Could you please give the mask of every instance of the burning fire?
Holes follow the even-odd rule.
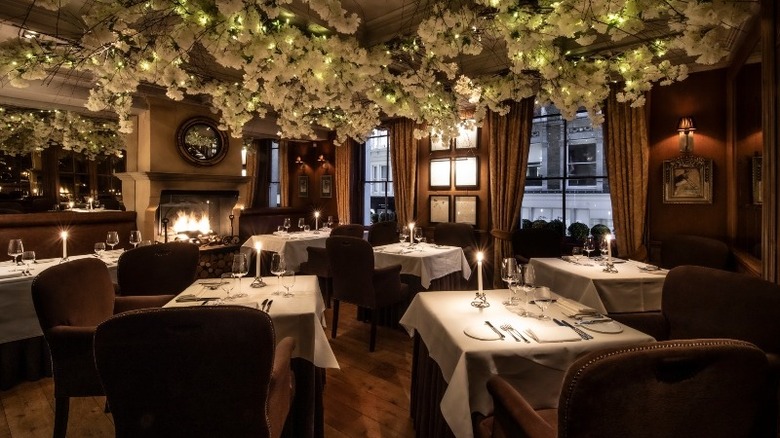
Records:
[[[176,219],[173,222],[173,230],[175,234],[178,234],[197,231],[201,234],[210,234],[212,231],[210,225],[208,215],[205,216],[200,213],[192,212],[188,213],[184,211],[178,211]]]

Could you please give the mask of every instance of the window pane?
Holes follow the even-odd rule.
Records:
[[[389,152],[389,133],[385,130],[373,130],[364,146],[365,167],[364,178],[364,196],[363,201],[364,209],[363,216],[365,225],[381,221],[395,220],[395,210],[391,180],[392,176]]]

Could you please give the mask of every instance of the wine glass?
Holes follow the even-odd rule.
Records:
[[[544,314],[546,310],[552,301],[551,290],[547,287],[538,287],[534,289],[534,302],[541,310],[541,314],[540,319],[550,319],[550,317]]]
[[[278,277],[278,287],[276,291],[271,294],[275,295],[281,295],[281,277],[286,271],[286,265],[282,256],[278,253],[273,253],[271,260],[270,272]]]
[[[524,308],[526,308],[530,301],[535,286],[535,271],[533,266],[529,264],[525,264],[522,270],[522,284],[523,282],[522,288],[524,292],[525,298]],[[524,313],[525,316],[532,316],[532,313],[526,310]]]
[[[116,246],[119,242],[119,238],[118,233],[117,231],[109,231],[107,234],[106,240],[106,244],[110,247],[110,250],[113,250],[115,245]]]
[[[285,218],[283,224],[284,231],[289,233],[289,229],[291,226],[291,219],[289,218]]]
[[[105,242],[98,242],[94,244],[94,251],[96,255],[98,258],[102,258],[102,254],[106,251],[106,246]]]
[[[129,243],[135,248],[141,243],[142,239],[141,232],[138,230],[134,230],[130,232]]]
[[[579,264],[579,261],[582,255],[582,247],[573,247],[572,250],[572,256],[575,262],[575,263]]]
[[[423,237],[423,232],[421,228],[418,227],[414,229],[414,240],[418,243],[420,243],[422,241]]]
[[[587,257],[589,260],[591,252],[595,251],[595,242],[593,236],[588,236],[585,242],[584,249],[583,247],[584,251],[587,253]]]
[[[400,243],[402,243],[406,242],[409,236],[409,231],[408,226],[404,225],[405,226],[402,226],[399,232],[399,239]]]
[[[609,253],[609,247],[610,243],[606,236],[601,239],[601,240],[599,244],[599,247],[601,255],[601,259],[607,261],[609,261],[608,255]]]
[[[242,292],[241,280],[248,272],[248,264],[246,255],[242,253],[233,255],[232,268],[232,274],[234,278],[238,278],[238,286],[239,292],[233,296],[236,298],[246,297],[248,295]]]
[[[287,271],[280,276],[282,286],[285,288],[284,297],[291,297],[295,294],[289,290],[294,286],[295,280],[295,273],[291,271]]]
[[[304,233],[305,232],[309,232],[310,230],[310,226],[311,225],[305,224],[303,228]]]
[[[514,306],[518,305],[514,302],[514,298],[512,295],[513,288],[513,284],[517,277],[517,268],[518,270],[517,260],[512,257],[502,259],[501,273],[501,277],[504,282],[506,282],[510,291],[510,296],[508,300],[502,303],[506,306]]]
[[[234,287],[233,279],[234,280],[232,272],[225,272],[220,275],[220,281],[219,285],[222,290],[226,293],[226,297],[221,300],[226,301],[232,300],[236,297],[230,295],[230,294]]]
[[[30,263],[35,263],[36,258],[36,254],[35,251],[24,251],[21,256],[21,259],[25,266],[25,271],[23,272],[27,275],[31,275],[30,267]]]
[[[304,218],[299,218],[298,223],[299,232],[304,230],[305,220]]]
[[[13,258],[13,263],[18,264],[17,257],[21,256],[24,250],[22,239],[10,239],[8,246],[8,255]]]
[[[333,216],[331,215],[330,214],[327,218],[327,226],[330,230],[332,228],[333,222]]]

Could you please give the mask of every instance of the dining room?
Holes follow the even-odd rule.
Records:
[[[464,0],[459,2],[391,0],[200,1],[9,0],[0,11],[0,244],[8,244],[8,259],[0,263],[0,436],[235,436],[259,428],[268,436],[387,437],[559,436],[575,416],[563,416],[563,403],[574,403],[582,359],[607,360],[604,351],[633,357],[633,366],[761,352],[752,374],[775,393],[744,395],[744,410],[735,409],[733,422],[696,422],[719,417],[717,402],[688,413],[691,431],[733,437],[745,415],[746,436],[779,436],[776,356],[780,343],[780,199],[778,198],[778,6],[773,1],[625,2]],[[219,363],[220,355],[263,369],[267,394],[246,393],[231,380],[236,363]],[[229,394],[212,393],[198,373],[214,373],[215,381],[269,413],[256,424]],[[643,420],[624,413],[626,429],[588,423],[582,436],[633,436]],[[134,354],[114,327],[158,327],[132,343],[152,342]],[[64,333],[83,330],[89,340],[79,359]],[[156,408],[164,397],[183,397],[201,401],[178,409]],[[691,385],[714,376],[691,369],[654,371],[687,374]],[[653,407],[673,405],[658,390],[646,396]],[[217,415],[199,415],[196,422],[186,415],[214,403]],[[111,372],[141,379],[110,382]],[[90,370],[70,379],[75,362]],[[672,426],[659,421],[655,434],[666,435]],[[658,410],[671,423],[681,411]],[[101,298],[68,299],[88,291]],[[736,290],[759,298],[734,298]],[[692,346],[682,340],[709,339]],[[165,429],[186,422],[191,428]]]

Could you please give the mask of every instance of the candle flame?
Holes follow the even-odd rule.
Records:
[[[63,231],[60,233],[60,237],[63,239],[67,239],[68,235],[68,232],[67,231]]]
[[[477,252],[476,257],[478,262],[482,262],[484,256],[482,252]]]

